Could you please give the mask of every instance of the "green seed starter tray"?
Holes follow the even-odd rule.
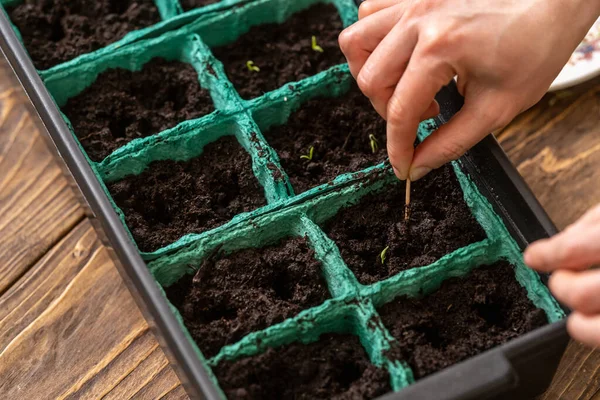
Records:
[[[160,286],[167,287],[185,275],[195,273],[194,267],[217,248],[226,253],[250,247],[261,247],[289,236],[306,236],[322,266],[322,271],[332,295],[331,299],[280,323],[250,334],[235,343],[223,347],[215,357],[206,360],[191,338],[177,309],[171,307],[182,327],[207,369],[223,360],[258,354],[266,349],[298,341],[315,342],[322,333],[343,332],[357,334],[373,363],[389,371],[393,390],[397,391],[414,382],[413,375],[407,363],[387,359],[386,353],[394,339],[378,319],[376,308],[402,295],[419,296],[433,292],[448,278],[464,276],[475,268],[503,259],[515,266],[515,276],[535,305],[544,310],[550,322],[563,319],[564,313],[537,275],[524,265],[518,246],[487,200],[463,171],[460,161],[452,164],[464,194],[465,201],[486,233],[486,239],[457,250],[428,265],[403,271],[387,279],[366,286],[360,284],[342,259],[336,244],[326,236],[319,226],[343,208],[351,205],[370,192],[383,190],[397,183],[388,165],[384,163],[364,170],[341,175],[332,181],[296,196],[275,152],[260,133],[274,125],[285,124],[289,116],[305,102],[316,97],[337,97],[347,92],[352,81],[346,65],[336,66],[304,80],[288,84],[253,100],[242,100],[227,78],[222,65],[211,53],[210,48],[230,43],[255,25],[274,22],[282,23],[292,14],[321,1],[315,0],[226,0],[183,13],[178,0],[155,0],[164,22],[128,34],[122,39],[102,49],[39,72],[59,107],[93,83],[99,74],[110,68],[122,68],[136,71],[153,58],[158,57],[190,63],[198,73],[200,85],[210,92],[216,111],[204,117],[183,122],[172,128],[151,136],[131,141],[98,163],[88,160],[101,182],[112,182],[143,171],[155,160],[188,160],[202,154],[204,146],[226,135],[233,135],[251,156],[254,174],[262,186],[268,205],[252,212],[238,215],[224,225],[200,234],[187,234],[172,244],[151,253],[141,253]],[[356,20],[357,10],[352,0],[322,1],[335,5],[345,26]],[[431,120],[421,124],[419,135],[422,139],[437,127]],[[18,4],[19,0],[0,0],[2,6]],[[122,211],[113,203],[114,207],[124,223]]]

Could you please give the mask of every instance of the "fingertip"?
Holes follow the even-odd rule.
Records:
[[[567,321],[567,329],[570,335],[573,339],[591,347],[595,347],[600,346],[600,316],[586,316],[578,312],[573,312],[569,317]]]
[[[424,166],[411,166],[409,174],[411,181],[416,181],[420,179],[432,171],[432,168],[431,168]]]
[[[546,270],[546,265],[544,245],[544,240],[540,240],[529,245],[525,251],[523,255],[524,260],[525,264],[534,269],[539,270]]]

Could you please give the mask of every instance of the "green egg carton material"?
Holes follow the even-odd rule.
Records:
[[[188,332],[179,311],[172,305],[172,310],[208,371],[221,360],[257,354],[267,349],[298,341],[307,343],[317,340],[322,333],[349,332],[358,336],[374,364],[389,371],[393,390],[399,390],[413,382],[413,374],[406,363],[389,359],[385,354],[394,339],[383,325],[371,323],[378,319],[376,308],[402,295],[415,297],[434,292],[447,278],[464,276],[476,267],[507,259],[514,267],[515,275],[535,306],[545,311],[550,323],[564,318],[564,313],[536,273],[525,266],[518,246],[493,208],[465,173],[460,160],[451,164],[463,191],[465,201],[486,234],[486,239],[459,249],[430,264],[407,270],[370,285],[361,285],[343,260],[335,243],[325,235],[319,226],[345,207],[355,204],[368,193],[384,190],[397,182],[388,164],[384,163],[363,170],[341,175],[331,182],[296,195],[275,151],[266,142],[261,132],[275,125],[285,124],[290,115],[308,100],[318,97],[338,97],[349,91],[352,81],[347,65],[339,65],[298,82],[292,82],[252,100],[243,100],[229,81],[220,62],[212,54],[209,48],[233,42],[253,26],[266,23],[282,23],[294,13],[322,1],[314,0],[289,1],[285,0],[223,1],[185,13],[177,0],[155,0],[164,22],[129,34],[109,46],[40,72],[44,82],[59,107],[91,85],[100,73],[110,68],[121,68],[136,71],[156,56],[191,64],[198,73],[200,85],[210,92],[216,111],[201,118],[186,121],[155,135],[131,141],[99,162],[88,160],[101,182],[109,183],[143,171],[155,160],[189,160],[202,154],[204,146],[224,136],[234,136],[252,158],[253,172],[263,188],[268,205],[251,212],[240,214],[224,225],[200,234],[189,234],[158,250],[142,254],[157,282],[166,288],[187,274],[196,273],[189,265],[198,265],[217,249],[225,253],[248,248],[258,248],[288,237],[306,237],[319,260],[332,298],[287,320],[246,336],[238,342],[225,346],[212,359],[205,359]],[[324,1],[334,4],[345,26],[356,20],[357,10],[353,0]],[[421,123],[418,136],[421,140],[438,127],[432,120]],[[123,212],[112,202],[125,227]],[[19,3],[3,0],[2,5]]]

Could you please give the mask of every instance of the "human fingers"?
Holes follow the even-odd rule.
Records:
[[[566,269],[577,270],[586,269],[595,264],[600,263],[600,224],[594,223],[588,223],[588,219],[595,219],[596,215],[600,210],[595,210],[593,214],[589,214],[562,232],[548,239],[544,239],[531,244],[526,250],[524,254],[524,259],[527,265],[539,271],[548,272],[558,269]]]
[[[596,347],[600,346],[600,315],[588,316],[574,311],[569,317],[567,323],[567,328],[572,338],[585,344],[591,347]]]
[[[348,62],[350,70],[354,78],[356,79],[360,71],[371,54],[379,44],[392,29],[396,23],[400,20],[403,10],[403,6],[396,6],[383,10],[348,27],[341,32],[338,39],[340,47]]]
[[[387,140],[388,156],[396,174],[401,179],[407,179],[410,165],[413,159],[414,143],[418,126],[423,116],[432,111],[439,111],[439,108],[432,110],[432,103],[437,92],[447,82],[446,78],[452,75],[451,68],[443,65],[429,64],[417,56],[413,56],[406,70],[387,105]]]
[[[383,118],[387,119],[388,102],[392,96],[411,58],[417,44],[418,34],[416,25],[412,24],[404,26],[401,19],[384,38],[370,55],[360,70],[356,79],[358,85],[363,92],[371,101],[376,109]],[[427,103],[427,107],[431,102],[432,98]],[[426,111],[424,106],[421,112]]]
[[[588,315],[600,314],[600,270],[591,270],[578,272],[567,270],[558,270],[551,275],[549,282],[549,286],[552,292],[557,299],[572,309],[583,314]]]
[[[359,20],[371,15],[379,11],[389,7],[393,6],[402,2],[404,0],[366,0],[361,3],[359,7],[358,14]]]

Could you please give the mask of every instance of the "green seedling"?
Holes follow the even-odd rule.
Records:
[[[317,44],[316,36],[312,36],[311,39],[311,44],[312,50],[322,53],[324,52],[323,48]]]
[[[384,264],[386,259],[386,255],[389,249],[389,246],[388,246],[383,249],[379,256],[382,264]]]
[[[372,152],[372,153],[376,153],[378,151],[379,147],[379,146],[378,142],[376,138],[373,134],[369,134],[370,145]]]
[[[254,72],[260,72],[260,68],[254,64],[255,63],[251,60],[248,60],[246,63],[246,65],[249,71]]]
[[[314,150],[314,146],[311,146],[309,149],[309,150],[308,154],[299,156],[301,159],[305,159],[309,161],[311,161],[313,158]]]

